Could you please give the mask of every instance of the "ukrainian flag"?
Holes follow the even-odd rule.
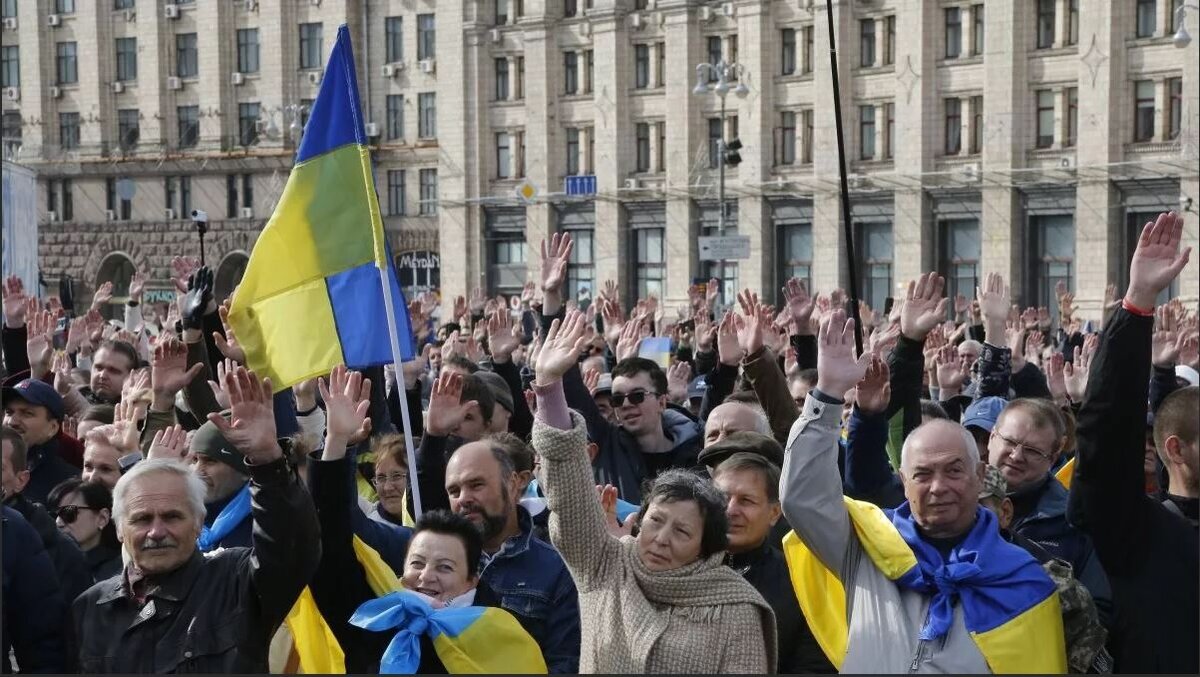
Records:
[[[665,370],[670,366],[671,350],[671,341],[670,337],[649,337],[642,340],[639,348],[638,357],[649,359],[657,363],[661,368]]]
[[[341,25],[292,170],[276,209],[256,242],[230,310],[230,321],[246,354],[248,368],[269,377],[277,390],[329,371],[338,364],[359,368],[393,362],[385,311],[381,270],[389,281],[402,359],[411,359],[415,353],[407,309],[385,239],[362,117],[354,61],[348,30]]]

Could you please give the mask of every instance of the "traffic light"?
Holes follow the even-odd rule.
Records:
[[[724,159],[724,164],[731,167],[735,167],[742,162],[742,157],[738,151],[742,148],[742,144],[739,139],[735,139],[725,144]]]

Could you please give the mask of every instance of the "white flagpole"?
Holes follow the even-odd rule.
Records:
[[[401,390],[398,394],[402,419],[403,433],[405,441],[414,511],[413,518],[418,520],[422,513],[422,506],[419,487],[417,480],[417,463],[410,420],[398,332],[386,260],[381,267],[378,258],[376,264],[379,270],[389,334],[395,369],[396,387]]]

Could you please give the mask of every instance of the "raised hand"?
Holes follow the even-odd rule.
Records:
[[[710,319],[707,309],[703,309],[693,317],[694,327],[694,333],[697,352],[711,352],[716,336],[715,328]]]
[[[147,460],[156,459],[164,459],[180,461],[188,454],[187,433],[180,425],[176,424],[157,431],[153,438],[147,454]]]
[[[1064,364],[1064,374],[1067,393],[1072,402],[1082,402],[1084,398],[1090,370],[1090,362],[1098,346],[1100,335],[1092,334],[1086,338],[1082,347],[1076,346],[1074,350],[1073,362]]]
[[[636,521],[638,513],[634,512],[627,516],[625,522],[621,523],[618,519],[616,509],[618,494],[617,488],[612,485],[596,485],[597,496],[605,513],[605,527],[610,536],[618,539],[632,535],[632,529]]]
[[[56,351],[52,359],[51,369],[54,375],[54,386],[59,395],[65,397],[69,394],[74,387],[71,381],[71,363],[65,351]]]
[[[1183,217],[1174,212],[1160,214],[1154,223],[1145,223],[1130,265],[1129,286],[1124,300],[1136,308],[1147,310],[1153,309],[1157,295],[1177,277],[1189,260],[1191,247],[1186,247],[1180,252],[1180,246],[1184,221]]]
[[[27,316],[27,329],[26,350],[31,369],[31,376],[35,378],[41,378],[51,369],[52,343],[52,338],[57,321],[49,311],[39,310]]]
[[[104,283],[95,291],[90,309],[98,309],[103,305],[107,303],[111,300],[113,293],[113,283],[110,281]]]
[[[795,277],[789,279],[783,287],[783,291],[786,304],[785,311],[789,316],[792,332],[797,335],[812,335],[811,319],[815,306],[814,299],[810,296],[805,282]]]
[[[221,410],[229,409],[230,405],[229,393],[224,389],[225,375],[237,369],[237,363],[229,358],[216,362],[217,379],[207,381]],[[312,395],[312,403],[307,407],[301,407],[301,400],[303,387],[299,384],[293,387],[293,392],[296,397],[298,410],[310,408],[315,405],[315,391]]]
[[[1008,322],[1005,331],[1005,344],[1011,348],[1011,367],[1013,374],[1024,368],[1025,364],[1025,353],[1024,328],[1019,320]]]
[[[69,355],[78,352],[82,345],[86,337],[86,322],[84,318],[75,318],[70,321],[67,334],[67,339],[65,345],[65,350]]]
[[[326,416],[326,453],[322,456],[327,459],[340,458],[336,453],[339,449],[343,455],[347,444],[355,442],[355,438],[365,439],[370,430],[370,420],[368,416],[371,382],[359,372],[349,370],[343,365],[336,365],[328,378],[318,380],[318,389],[325,404]],[[332,445],[334,454],[330,455]]]
[[[681,405],[687,401],[688,386],[691,379],[691,365],[683,361],[675,361],[667,370],[668,394],[670,401]]]
[[[540,250],[541,260],[541,289],[543,296],[543,313],[547,315],[553,315],[557,313],[562,301],[562,287],[565,281],[569,259],[573,246],[573,241],[568,233],[554,233],[548,243],[543,239]]]
[[[936,381],[941,393],[940,397],[943,401],[960,392],[970,369],[964,358],[958,355],[953,345],[945,345],[937,352],[935,360],[936,368]]]
[[[885,328],[881,326],[874,329],[869,338],[868,352],[886,359],[887,356],[898,342],[901,332],[900,328],[898,324],[890,324]],[[931,336],[938,332],[932,332]]]
[[[900,328],[904,336],[915,341],[924,341],[925,337],[945,319],[948,300],[943,295],[945,279],[941,276],[931,272],[923,274],[915,281],[910,281],[906,292],[904,306],[900,316]]]
[[[144,412],[140,410],[135,403],[123,399],[114,406],[114,414],[113,431],[108,440],[123,455],[137,451],[139,445],[140,435],[139,428],[140,422],[144,417]]]
[[[887,363],[877,355],[871,355],[869,363],[863,377],[857,384],[855,400],[857,406],[864,414],[871,415],[885,412],[890,402],[891,393],[890,382],[890,373]]]
[[[1056,351],[1051,357],[1047,363],[1046,368],[1046,379],[1047,385],[1053,399],[1060,404],[1068,402],[1067,389],[1065,375],[1065,360],[1061,352]]]
[[[715,307],[721,292],[721,288],[720,281],[715,278],[711,278],[706,285],[706,304],[710,310]]]
[[[745,322],[741,316],[729,310],[722,319],[717,328],[717,347],[719,360],[723,365],[736,367],[744,357],[744,350],[739,339],[740,332],[744,327]]]
[[[1177,364],[1182,343],[1179,339],[1183,336],[1179,329],[1176,318],[1166,304],[1157,308],[1155,315],[1155,325],[1152,337],[1152,364],[1157,367],[1172,368]]]
[[[129,286],[128,295],[130,300],[140,303],[143,295],[146,279],[146,275],[140,271],[136,271],[132,277]]]
[[[84,316],[85,329],[89,341],[94,344],[98,343],[102,338],[102,333],[105,326],[105,322],[103,317],[99,311],[95,309],[90,309]]]
[[[770,326],[769,320],[764,326],[761,306],[757,294],[746,289],[739,293],[737,298],[744,314],[737,326],[737,338],[743,357],[751,355],[764,346],[764,329]]]
[[[14,328],[19,328],[25,325],[27,298],[25,294],[21,278],[15,275],[11,275],[4,279],[3,294],[4,318],[5,327]]]
[[[482,289],[477,286],[471,290],[468,306],[472,316],[481,314],[484,310],[487,300]]]
[[[189,278],[187,291],[179,301],[182,320],[186,329],[200,329],[202,325],[202,318],[207,312],[211,312],[210,306],[214,303],[213,296],[213,274],[211,269],[206,266],[202,266]]]
[[[871,354],[866,352],[855,358],[854,319],[847,319],[845,311],[838,307],[822,323],[818,333],[818,381],[817,388],[831,397],[840,399],[863,378],[871,359]]]
[[[601,375],[599,370],[593,367],[589,367],[583,371],[582,376],[583,382],[589,393],[594,395],[599,386],[600,375]]]
[[[402,369],[404,380],[404,386],[407,391],[415,388],[420,377],[427,372],[429,368],[430,358],[433,348],[432,344],[425,344],[421,353],[412,360],[403,363]]]
[[[183,257],[177,256],[172,259],[172,265],[173,275],[171,279],[179,293],[184,294],[188,291],[188,281],[200,267],[200,263],[198,259],[194,257]]]
[[[227,440],[246,456],[247,461],[253,464],[265,464],[281,457],[283,453],[276,438],[276,428],[273,413],[272,388],[269,378],[259,379],[256,374],[239,366],[234,372],[225,374],[224,386],[230,396],[230,421],[216,413],[210,413],[208,417]]]
[[[201,362],[187,367],[187,346],[172,336],[167,336],[156,343],[151,360],[151,379],[154,396],[156,400],[155,410],[163,410],[165,406],[169,407],[173,402],[176,394],[193,381],[205,367]]]
[[[520,328],[513,325],[507,308],[496,311],[487,321],[487,340],[494,362],[499,363],[507,363],[510,359],[512,354],[520,344],[521,332]]]
[[[984,287],[977,289],[977,298],[985,328],[985,341],[997,347],[1006,347],[1001,342],[1005,340],[1005,334],[1010,306],[1010,296],[1009,287],[1005,284],[1003,276],[997,273],[988,273],[985,279]]]
[[[969,299],[965,296],[961,294],[956,294],[954,301],[954,308],[956,317],[962,317],[970,310],[971,306]]]
[[[641,327],[640,323],[632,322],[628,322],[622,329],[614,351],[618,362],[631,357],[636,357],[640,346],[641,338]]]
[[[245,364],[246,358],[244,350],[239,343],[232,325],[229,320],[229,299],[219,307],[218,312],[224,331],[224,336],[219,332],[213,332],[213,338],[216,346],[223,356],[241,364]]]
[[[876,316],[875,312],[865,301],[859,300],[859,315],[865,329],[866,328],[875,328]]]
[[[430,398],[426,428],[430,435],[441,437],[451,434],[465,419],[467,408],[476,401],[461,402],[463,379],[460,374],[444,370],[434,382]]]
[[[1038,325],[1038,313],[1036,308],[1032,307],[1028,307],[1021,313],[1020,318],[1021,324],[1028,330],[1036,329]]]
[[[1036,365],[1040,365],[1040,356],[1044,340],[1044,336],[1042,332],[1035,329],[1028,334],[1025,339],[1025,344],[1024,355],[1027,362],[1031,362]]]

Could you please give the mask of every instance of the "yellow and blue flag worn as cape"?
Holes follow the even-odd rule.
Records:
[[[881,573],[899,586],[932,596],[927,620],[921,630],[921,639],[940,638],[951,628],[954,602],[962,604],[965,625],[993,673],[1066,673],[1067,665],[1060,603],[1053,583],[1029,553],[1002,540],[993,513],[979,507],[976,523],[967,537],[944,561],[939,552],[919,537],[907,502],[895,510],[884,511],[872,504],[845,497],[846,508],[864,551]],[[846,653],[849,633],[845,588],[840,580],[804,544],[793,531],[782,541],[795,593],[818,643],[835,667],[841,669]]]
[[[273,215],[258,238],[230,308],[229,321],[246,353],[247,368],[270,378],[276,391],[329,371],[338,364],[359,368],[393,362],[381,277],[388,279],[402,359],[411,359],[415,354],[409,317],[384,234],[363,122],[352,49],[346,25],[341,25],[304,132],[294,165]]]
[[[353,625],[372,631],[398,630],[380,661],[380,674],[415,674],[421,662],[421,635],[430,636],[437,654],[449,674],[507,673],[512,674],[547,674],[547,669],[539,648],[532,638],[508,612],[498,608],[474,606],[435,609],[418,594],[405,590],[400,590],[361,604],[349,621]]]

